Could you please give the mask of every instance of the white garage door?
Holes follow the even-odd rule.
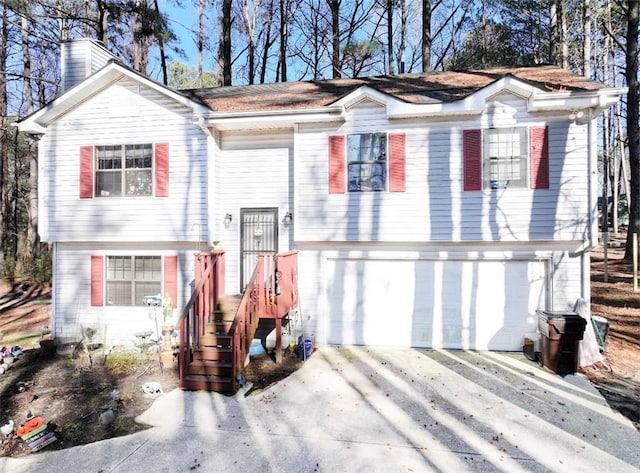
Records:
[[[327,342],[333,344],[374,345],[503,350],[521,350],[523,334],[535,331],[537,325],[536,308],[544,308],[545,263],[540,261],[460,261],[327,259],[326,280],[328,311]]]

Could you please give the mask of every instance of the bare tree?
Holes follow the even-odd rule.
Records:
[[[205,0],[198,0],[198,28],[196,41],[197,57],[197,72],[198,76],[197,81],[197,87],[201,88],[203,83],[204,61],[204,49],[205,27]]]
[[[628,1],[626,12],[627,29],[626,34],[626,78],[628,90],[627,101],[627,126],[630,172],[631,206],[629,216],[629,226],[626,245],[625,259],[631,260],[633,256],[633,234],[640,233],[640,145],[639,112],[640,90],[638,79],[638,38],[640,23],[640,9],[638,0]]]
[[[432,7],[431,0],[422,0],[422,72],[429,72],[432,70],[431,65],[431,52],[432,42],[431,33]]]
[[[8,182],[8,116],[7,103],[8,99],[7,90],[7,73],[0,73],[0,273],[5,274],[6,270],[6,244],[8,231],[7,204],[9,198],[7,182]],[[0,71],[7,71],[7,65],[9,42],[8,10],[6,5],[0,5]]]
[[[230,86],[232,82],[232,73],[231,68],[232,64],[231,53],[232,49],[231,44],[232,10],[232,0],[222,0],[221,33],[221,37],[219,55],[219,68],[222,72],[222,86]]]
[[[279,37],[279,47],[278,68],[280,72],[280,80],[285,83],[288,79],[287,64],[289,37],[289,25],[296,9],[296,0],[279,0],[279,16],[280,20]],[[268,34],[266,38],[270,38]]]
[[[331,12],[331,24],[332,32],[331,36],[332,40],[332,76],[334,79],[341,78],[342,74],[340,30],[340,10],[341,0],[326,0]]]
[[[243,17],[248,46],[247,45],[248,67],[248,80],[249,84],[253,84],[255,79],[256,37],[256,24],[260,8],[261,0],[253,0],[252,9],[249,0],[243,0]]]
[[[394,74],[394,61],[393,38],[393,16],[395,5],[395,0],[386,0],[387,26],[387,39],[388,61],[388,73],[392,75]]]
[[[592,17],[591,0],[584,0],[584,31],[583,54],[583,75],[588,78],[591,78],[591,41]]]

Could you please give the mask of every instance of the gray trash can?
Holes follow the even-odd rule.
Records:
[[[579,342],[582,340],[587,321],[575,312],[546,311],[538,310],[538,327],[542,340],[542,361],[543,367],[556,374],[571,374],[576,372],[578,367],[578,356]]]
[[[591,319],[598,344],[601,351],[605,351],[606,347],[609,330],[610,325],[608,319],[596,315],[592,315]]]

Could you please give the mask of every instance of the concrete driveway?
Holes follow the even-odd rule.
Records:
[[[139,420],[155,427],[133,435],[64,450],[39,453],[20,459],[1,459],[1,472],[21,473],[44,471],[49,473],[212,472],[510,472],[640,472],[640,433],[621,415],[611,410],[597,391],[581,376],[560,377],[547,372],[518,354],[351,347],[325,348],[316,351],[300,370],[268,390],[245,397],[243,391],[232,397],[209,393],[173,391],[162,396]]]

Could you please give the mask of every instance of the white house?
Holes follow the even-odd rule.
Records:
[[[42,240],[54,245],[53,328],[57,339],[76,338],[82,327],[95,327],[112,343],[131,342],[135,332],[153,329],[150,309],[141,304],[144,295],[171,294],[177,308],[186,304],[193,282],[193,254],[210,248],[214,241],[226,250],[226,292],[239,293],[250,276],[257,252],[298,249],[300,298],[303,331],[318,344],[354,344],[501,350],[521,350],[523,334],[537,330],[536,309],[570,310],[579,297],[589,300],[589,251],[597,244],[596,197],[597,169],[596,117],[624,93],[554,67],[518,68],[213,88],[178,92],[138,74],[116,60],[96,41],[82,40],[63,44],[64,94],[20,123],[20,129],[39,136],[40,231]]]

